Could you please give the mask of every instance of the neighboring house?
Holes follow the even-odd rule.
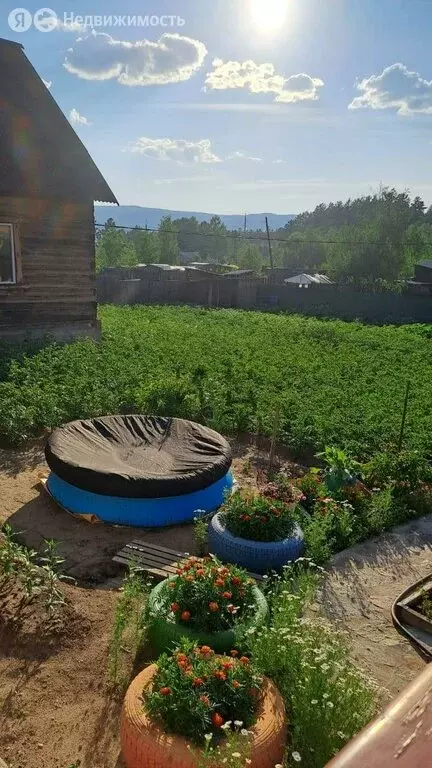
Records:
[[[186,277],[186,268],[183,266],[155,263],[149,264],[139,264],[134,270],[134,276],[144,279],[159,281],[176,280],[184,280]]]
[[[432,260],[424,260],[415,265],[415,270],[414,281],[418,283],[432,283]]]
[[[179,251],[179,261],[180,265],[183,265],[190,264],[195,261],[199,258],[199,251],[191,252]]]
[[[284,281],[285,284],[296,284],[300,288],[307,288],[311,285],[320,285],[318,284],[330,285],[333,283],[326,275],[318,274],[311,275],[306,273],[302,273],[292,277],[286,278]]]
[[[99,328],[96,314],[95,271],[94,201],[117,203],[116,199],[82,143],[27,58],[21,44],[0,39],[0,340],[50,335],[60,340],[82,335],[97,336]]]
[[[246,269],[242,270],[237,270],[223,274],[223,279],[240,280],[247,280],[252,279],[257,277],[256,271],[251,269]]]

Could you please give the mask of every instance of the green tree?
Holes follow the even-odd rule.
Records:
[[[175,233],[172,219],[168,216],[164,216],[160,222],[158,235],[160,250],[160,261],[163,263],[174,265],[178,264],[179,258],[179,247],[176,233]]]
[[[99,239],[96,250],[96,267],[98,271],[106,267],[133,266],[137,264],[137,255],[133,244],[127,234],[122,230],[115,229],[114,227],[106,227],[103,231]]]

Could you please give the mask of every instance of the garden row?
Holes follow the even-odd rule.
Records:
[[[362,460],[398,441],[407,380],[411,382],[405,433],[405,446],[432,454],[432,412],[428,406],[431,397],[432,361],[428,328],[367,327],[354,323],[230,310],[211,310],[183,307],[102,307],[100,311],[103,332],[100,344],[82,340],[66,346],[50,345],[43,349],[3,348],[0,361],[0,440],[12,444],[74,419],[112,413],[142,412],[190,418],[224,433],[249,432],[271,434],[275,423],[275,413],[279,413],[278,438],[297,453],[321,450],[327,445],[339,444]]]

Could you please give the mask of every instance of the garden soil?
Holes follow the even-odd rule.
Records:
[[[66,573],[77,578],[77,586],[65,585],[69,605],[60,625],[40,625],[34,615],[17,612],[13,592],[0,596],[0,756],[13,768],[123,768],[119,753],[118,729],[121,695],[111,692],[107,681],[108,647],[119,583],[119,567],[111,561],[114,553],[133,538],[139,537],[187,552],[194,552],[193,527],[186,525],[155,531],[106,526],[82,522],[58,508],[40,487],[39,480],[47,471],[42,450],[37,446],[23,453],[0,451],[0,523],[7,521],[19,531],[24,542],[35,549],[40,548],[45,537],[58,540]],[[314,610],[325,615],[349,635],[353,658],[393,696],[423,668],[424,663],[407,642],[396,633],[391,623],[390,608],[394,599],[410,583],[432,571],[432,522],[424,518],[337,556],[328,573]],[[235,444],[234,472],[241,485],[254,486],[266,463],[268,453],[245,440]],[[278,459],[294,476],[302,470],[280,453]]]

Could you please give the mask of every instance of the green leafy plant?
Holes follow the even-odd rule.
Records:
[[[246,729],[254,723],[260,696],[261,680],[249,658],[245,656],[239,657],[236,651],[232,651],[232,657],[218,656],[207,646],[202,646],[184,641],[172,655],[163,654],[158,660],[158,668],[152,683],[152,690],[143,692],[144,707],[152,719],[162,723],[166,730],[189,738],[198,744],[203,745],[207,734],[219,738],[223,737],[224,732],[236,727]]]
[[[196,510],[193,522],[194,537],[199,557],[205,557],[208,553],[208,520],[205,511],[201,510]]]
[[[129,681],[136,657],[142,645],[145,635],[145,626],[142,621],[142,617],[146,602],[151,586],[149,582],[133,562],[129,567],[122,586],[120,596],[116,604],[109,648],[108,675],[110,683],[114,686],[124,687]]]
[[[419,604],[419,608],[422,614],[430,621],[432,621],[432,600],[430,592],[423,590],[422,592],[421,599]]]
[[[344,637],[326,622],[318,618],[304,618],[306,610],[315,599],[316,590],[320,583],[320,572],[314,565],[304,560],[294,566],[285,568],[282,578],[276,581],[268,593],[271,610],[270,624],[249,635],[249,648],[258,671],[272,678],[282,694],[289,714],[290,742],[286,755],[286,765],[291,767],[298,763],[306,768],[321,768],[363,727],[376,715],[380,703],[377,687],[352,663]]]
[[[65,561],[58,555],[57,544],[54,539],[45,540],[43,557],[40,560],[42,564],[41,568],[42,576],[42,591],[44,598],[44,606],[49,616],[53,617],[65,605],[66,599],[61,587],[62,582],[73,581],[75,580],[61,572],[61,567]]]
[[[176,576],[166,581],[160,594],[159,612],[164,612],[174,623],[211,632],[229,629],[246,617],[254,608],[253,586],[254,582],[243,569],[233,565],[222,565],[215,557],[203,558],[190,557],[179,566]]]
[[[291,535],[294,530],[296,519],[293,508],[293,504],[289,505],[272,497],[266,497],[245,491],[238,491],[225,501],[220,511],[221,520],[230,532],[234,535],[242,538],[265,542],[280,541]]]
[[[291,479],[282,473],[277,473],[273,480],[260,487],[260,494],[266,498],[276,500],[288,505],[296,504],[306,500],[305,496],[298,486],[294,485]]]
[[[405,451],[397,452],[381,452],[374,455],[371,460],[364,465],[365,479],[368,485],[381,487],[393,483],[395,486],[395,491],[401,495],[417,489],[421,483],[432,483],[432,467],[425,457],[419,451]]]
[[[339,490],[343,485],[352,482],[354,474],[358,473],[361,468],[361,464],[353,459],[349,454],[340,448],[333,446],[325,448],[323,452],[317,454],[317,458],[320,458],[326,466],[324,477],[325,482],[330,491]]]
[[[329,497],[317,500],[313,509],[312,517],[304,522],[303,527],[307,554],[316,564],[323,564],[329,560],[331,555],[353,544],[356,539],[355,532],[355,520],[353,516],[353,507],[347,502],[340,502]]]

